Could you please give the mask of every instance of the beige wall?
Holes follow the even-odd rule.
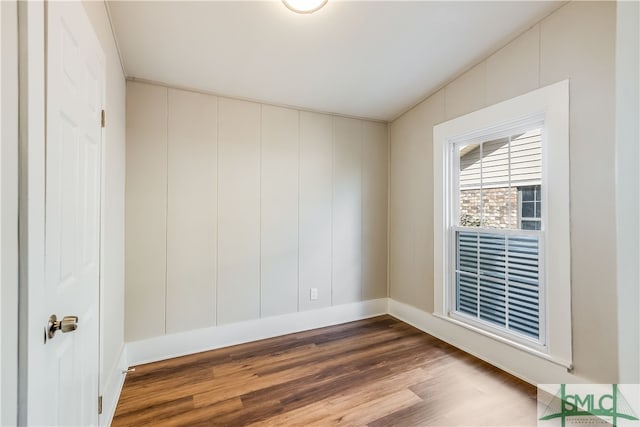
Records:
[[[617,382],[617,349],[616,328],[615,187],[614,177],[615,49],[616,7],[615,2],[571,2],[559,9],[500,50],[394,121],[390,126],[391,143],[390,174],[390,297],[428,312],[433,310],[432,160],[433,125],[563,79],[570,79],[571,239],[572,249],[572,307],[574,364],[576,375],[595,381]]]
[[[104,393],[109,381],[120,379],[122,366],[116,366],[124,345],[124,196],[125,160],[125,81],[118,54],[106,11],[104,2],[84,1],[84,7],[105,53],[106,63],[105,107],[107,123],[103,145],[102,162],[103,173],[102,194],[101,284],[100,293],[101,304],[100,323],[101,330],[100,383],[100,392]]]
[[[386,296],[387,137],[386,124],[307,112],[163,87],[139,82],[127,82],[126,281],[126,338],[131,341],[155,336]],[[311,287],[318,288],[318,300],[309,300]]]

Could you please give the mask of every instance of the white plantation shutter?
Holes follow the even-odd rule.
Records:
[[[535,235],[509,235],[505,233],[491,233],[480,231],[456,230],[457,253],[456,270],[456,311],[462,314],[537,340],[540,339],[540,320],[539,237]]]
[[[539,339],[539,320],[541,316],[540,301],[540,287],[539,274],[540,268],[539,257],[540,243],[537,236],[509,236],[508,241],[508,301],[509,317],[508,328]]]

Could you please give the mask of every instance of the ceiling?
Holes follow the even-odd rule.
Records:
[[[350,116],[384,120],[391,120],[500,47],[560,6],[562,2],[541,1],[453,2],[415,1],[360,1],[330,0],[324,8],[314,14],[304,15],[293,13],[278,0],[268,1],[107,1],[126,76],[234,97]]]

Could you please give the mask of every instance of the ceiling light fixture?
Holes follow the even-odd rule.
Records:
[[[322,8],[327,2],[327,0],[282,0],[286,7],[293,11],[297,13],[305,14],[309,14],[314,12]]]

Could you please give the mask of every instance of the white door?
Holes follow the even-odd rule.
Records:
[[[60,322],[65,316],[78,316],[77,330],[64,332],[60,330],[42,346],[46,373],[42,383],[50,397],[37,411],[45,415],[47,424],[83,426],[98,425],[99,327],[98,299],[99,295],[101,154],[102,135],[101,116],[104,80],[104,54],[82,5],[79,1],[58,2],[50,0],[47,4],[47,75],[45,230],[45,299],[43,317],[45,321],[54,313]],[[73,320],[69,319],[68,329],[72,329]]]

